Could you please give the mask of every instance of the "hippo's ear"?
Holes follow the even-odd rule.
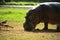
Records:
[[[31,11],[32,14],[36,14],[37,12],[34,10]]]

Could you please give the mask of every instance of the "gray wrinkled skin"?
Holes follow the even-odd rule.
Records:
[[[24,30],[29,31],[33,31],[31,30],[35,29],[36,25],[42,22],[44,22],[44,29],[42,30],[47,30],[48,28],[48,23],[54,24],[60,24],[60,2],[44,2],[46,3],[41,3],[36,6],[35,6],[27,12],[25,19],[26,19],[25,23],[23,24]],[[60,25],[58,25],[58,26],[59,26]],[[58,29],[58,28],[57,27],[57,29]]]

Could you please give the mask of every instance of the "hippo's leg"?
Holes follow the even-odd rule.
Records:
[[[60,32],[60,24],[58,24],[57,27],[57,31]]]
[[[44,26],[43,30],[48,30],[48,18],[46,17],[44,17]]]

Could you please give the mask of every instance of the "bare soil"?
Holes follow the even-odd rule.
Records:
[[[53,30],[49,31],[51,30],[46,31],[38,29],[37,29],[34,31],[29,31],[31,32],[24,31],[23,26],[23,22],[15,21],[8,21],[6,24],[10,26],[7,28],[2,27],[0,31],[0,40],[56,40],[60,40],[60,32],[56,32],[56,30]],[[12,27],[14,28],[11,28]],[[5,39],[3,39],[3,38],[4,38]]]

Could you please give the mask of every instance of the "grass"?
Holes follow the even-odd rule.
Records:
[[[24,21],[24,18],[26,14],[27,10],[19,9],[7,8],[3,8],[5,9],[0,9],[0,20],[8,20],[12,21],[10,20],[15,21]]]
[[[0,30],[0,40],[60,40],[60,33],[54,32],[27,32],[23,30],[22,23],[18,22],[15,23],[14,21],[13,25],[12,24],[8,24],[13,26],[14,26],[15,27],[14,28],[9,30],[9,31],[4,30]],[[40,24],[37,26],[38,28],[43,26],[43,24],[40,25],[42,26],[39,26]],[[51,26],[52,26],[52,25],[48,24]],[[11,22],[10,21],[10,23],[11,23]],[[18,23],[20,24],[17,24]],[[14,25],[14,24],[15,24],[16,25]],[[54,27],[55,26],[53,26],[53,27]]]
[[[3,35],[0,35],[0,40],[59,40],[60,38],[59,39],[60,35],[59,33],[38,33],[26,32],[20,33],[18,30],[18,33],[13,32],[15,33],[8,32],[6,33],[7,32],[3,32]],[[0,32],[0,34],[1,34],[1,33]]]
[[[8,2],[5,4],[12,5],[35,5],[39,3],[37,2]]]
[[[25,19],[24,18],[26,15],[27,10],[19,9],[7,8],[1,9],[0,7],[0,20],[9,20],[7,24],[10,26],[15,27],[12,29],[8,28],[0,30],[0,40],[60,40],[60,33],[54,32],[28,32],[24,31],[23,27],[23,23]],[[40,28],[39,29],[43,28],[44,24],[43,26],[43,23],[39,24],[38,24],[36,28]],[[49,24],[49,28],[54,29],[56,29],[56,25],[53,25]]]

